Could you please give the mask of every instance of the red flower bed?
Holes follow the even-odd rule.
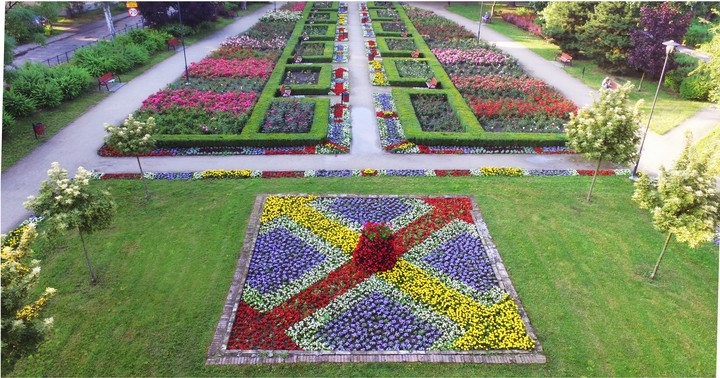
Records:
[[[353,263],[360,268],[366,273],[371,274],[392,269],[395,265],[399,256],[394,249],[394,235],[391,229],[383,223],[379,224],[375,223],[366,223],[363,228],[359,241],[353,252]]]
[[[429,146],[425,145],[418,145],[418,147],[421,153],[430,154],[462,154],[465,152],[461,149],[454,149],[450,148],[440,149],[431,149]]]
[[[577,170],[578,175],[583,176],[592,176],[595,174],[595,170]],[[610,176],[615,175],[615,172],[612,170],[599,170],[598,173],[599,176]]]
[[[102,180],[117,179],[124,179],[137,180],[141,178],[141,174],[135,174],[123,173],[117,174],[107,173],[102,175]]]
[[[454,176],[452,177],[469,176],[471,174],[469,170],[435,170],[435,172],[436,176],[441,177]]]
[[[304,172],[302,171],[284,171],[270,172],[266,171],[262,173],[262,178],[295,178],[304,177]]]
[[[469,223],[474,223],[470,210],[472,208],[472,204],[468,198],[427,198],[423,200],[434,207],[432,211],[419,218],[397,233],[395,237],[395,251],[400,256],[416,245],[423,242],[427,238],[434,232],[444,227],[449,222],[455,219],[460,219]]]

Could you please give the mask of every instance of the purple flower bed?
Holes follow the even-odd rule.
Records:
[[[396,350],[426,350],[441,336],[441,332],[436,328],[420,319],[404,306],[374,291],[347,311],[339,315],[327,324],[319,333],[333,350],[353,351]],[[388,332],[391,328],[393,332]]]
[[[488,292],[492,286],[498,286],[497,279],[491,265],[488,257],[482,245],[482,241],[478,238],[466,233],[462,233],[439,247],[436,251],[431,253],[422,259],[433,267],[450,276],[481,292]]]
[[[283,228],[278,228],[258,237],[252,255],[250,266],[247,277],[247,284],[256,289],[263,294],[274,291],[286,284],[291,282],[322,263],[327,258],[298,237]]]
[[[388,169],[390,170],[385,170],[383,171],[384,175],[391,176],[413,176],[422,177],[427,175],[425,170],[402,170]]]
[[[390,197],[383,197],[379,198],[339,198],[328,205],[328,209],[353,221],[362,224],[366,222],[372,222],[376,223],[389,222],[409,210],[411,207],[399,199]]]
[[[317,177],[349,177],[353,176],[353,171],[351,170],[317,170],[314,175]]]

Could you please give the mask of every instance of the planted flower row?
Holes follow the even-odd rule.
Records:
[[[392,176],[428,177],[505,176],[510,177],[533,176],[593,176],[594,170],[590,169],[585,170],[569,169],[538,169],[486,167],[476,169],[442,170],[426,169],[428,170],[396,169],[330,170],[284,171],[238,170],[210,170],[194,172],[146,172],[144,178],[155,180],[188,180],[221,179],[272,178],[286,177],[291,178],[328,177]],[[109,173],[95,172],[92,178],[105,180],[114,179],[140,179],[140,175],[133,173]],[[599,170],[598,174],[604,176],[630,176],[630,170],[626,169]]]

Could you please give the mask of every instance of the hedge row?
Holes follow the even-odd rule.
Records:
[[[290,71],[306,71],[319,72],[319,77],[318,84],[290,85],[292,91],[292,95],[327,95],[331,84],[333,71],[331,64],[305,65],[301,64],[289,64],[285,66],[285,72]],[[282,74],[279,82],[268,82],[268,85],[274,85],[277,89],[273,96],[281,96],[280,90],[285,73]]]
[[[332,63],[332,61],[334,50],[334,42],[324,41],[315,42],[309,41],[301,41],[300,44],[309,42],[314,43],[324,43],[324,49],[322,55],[302,55],[302,63]],[[297,44],[296,47],[293,51],[293,56],[286,60],[286,63],[290,64],[294,63],[293,57],[297,52]]]
[[[338,17],[337,12],[325,11],[321,11],[323,12],[317,11],[319,12],[314,13],[316,16],[320,14],[327,15],[330,17],[327,19],[320,19],[316,18],[314,19],[314,23],[315,25],[320,24],[329,24],[334,25],[337,23]],[[309,24],[309,20],[310,19],[306,20],[306,24]]]
[[[392,39],[402,39],[415,40],[412,38],[405,38],[383,37],[376,38],[377,47],[379,51],[381,56],[385,58],[396,57],[411,57],[411,54],[416,50],[391,50],[387,44],[387,40]],[[424,53],[420,53],[418,58],[426,58],[426,55]]]
[[[468,146],[564,146],[567,140],[566,134],[534,133],[494,133],[485,131],[439,62],[407,16],[402,6],[398,4],[394,4],[401,21],[404,22],[420,53],[425,56],[437,79],[439,89],[431,90],[447,94],[449,102],[461,123],[466,128],[466,133],[453,133],[425,132],[421,130],[409,96],[418,90],[406,89],[393,89],[392,93],[398,107],[398,113],[406,136],[409,141],[419,145]],[[428,93],[424,89],[421,93]]]
[[[397,60],[410,60],[408,59],[384,58],[383,61],[388,80],[391,86],[406,87],[426,87],[426,83],[429,78],[423,78],[401,77],[398,71],[396,64]],[[436,78],[440,75],[436,71],[443,68],[432,64],[432,62],[427,59],[412,59],[418,61],[424,61],[428,63]],[[445,88],[440,81],[435,88],[440,89]]]

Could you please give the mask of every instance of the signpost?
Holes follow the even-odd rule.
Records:
[[[130,17],[137,17],[139,13],[137,9],[138,8],[129,8],[128,11],[128,15],[129,13]]]

